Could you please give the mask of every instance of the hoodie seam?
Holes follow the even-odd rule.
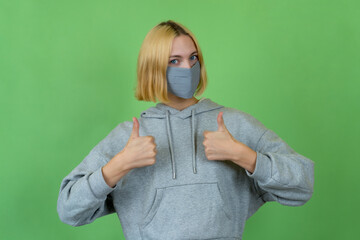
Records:
[[[219,182],[197,182],[195,183],[187,183],[183,184],[173,185],[162,187],[158,187],[155,189],[164,189],[178,187],[191,185],[206,184],[216,184]]]
[[[255,188],[258,196],[258,198],[260,198],[265,202],[263,199],[263,195],[267,193],[263,193],[259,190],[261,190],[261,188],[262,187],[258,186],[258,181],[254,179],[253,182]],[[258,146],[262,138],[268,130],[267,128],[261,135],[258,140],[255,147],[255,151],[258,151]],[[272,169],[270,169],[271,173],[272,175]],[[270,175],[270,179],[272,179],[271,177]]]
[[[255,147],[255,151],[258,151],[258,146],[262,138],[265,134],[265,133],[269,131],[269,129],[266,129],[262,134],[257,142]]]
[[[296,189],[301,190],[308,193],[313,193],[313,191],[306,188],[298,187],[299,186],[294,186],[286,184],[284,184],[277,180],[271,177],[271,178],[274,182],[278,182],[277,183],[282,185],[284,187],[292,188]]]
[[[108,161],[105,160],[106,159],[109,159],[103,154],[101,152],[96,151],[99,155],[101,155],[103,158],[101,158],[103,160],[103,162],[108,163]],[[105,158],[105,159],[104,158]]]

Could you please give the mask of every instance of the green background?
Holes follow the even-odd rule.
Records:
[[[1,162],[0,239],[124,239],[120,224],[116,214],[105,216],[88,225],[73,227],[60,222],[56,209],[57,199],[61,180],[80,163],[90,150],[120,122],[127,121],[154,104],[137,101],[134,96],[137,54],[146,33],[159,22],[170,19],[183,23],[196,35],[203,51],[209,79],[208,88],[202,96],[210,98],[215,102],[247,112],[273,130],[295,150],[315,162],[315,183],[313,198],[302,207],[287,207],[275,202],[265,204],[246,224],[243,239],[351,239],[359,235],[359,170],[360,102],[360,6],[359,1],[341,0],[232,0],[132,1],[106,0],[100,1],[0,0],[0,152]]]

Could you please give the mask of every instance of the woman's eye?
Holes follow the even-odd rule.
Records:
[[[194,55],[189,58],[192,60],[196,60],[197,59],[197,55]]]
[[[176,59],[174,59],[169,62],[172,64],[176,64],[178,60]]]

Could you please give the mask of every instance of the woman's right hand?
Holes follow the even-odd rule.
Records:
[[[105,181],[110,187],[114,187],[118,181],[132,169],[135,168],[143,167],[155,164],[156,160],[156,147],[155,140],[153,136],[139,136],[139,124],[138,120],[134,116],[133,121],[133,127],[132,132],[126,145],[123,150],[116,154],[107,164],[102,167],[102,171]]]

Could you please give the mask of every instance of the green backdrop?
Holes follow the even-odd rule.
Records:
[[[360,5],[358,0],[234,0],[216,1],[212,0],[152,1],[89,0],[85,1],[69,0],[56,1],[42,0],[0,0],[0,154],[1,158],[0,239],[124,239],[120,223],[116,214],[105,216],[88,225],[73,227],[60,222],[56,209],[57,199],[61,180],[82,161],[89,151],[119,123],[128,120],[154,104],[137,101],[134,96],[137,54],[147,32],[160,21],[171,19],[181,22],[196,34],[203,52],[209,78],[208,90],[202,95],[218,103],[250,113],[275,132],[295,150],[315,162],[315,183],[313,198],[302,207],[287,207],[275,202],[265,204],[245,225],[244,239],[352,239],[359,234],[359,177],[357,173],[360,166],[358,153],[360,112],[360,50]]]

